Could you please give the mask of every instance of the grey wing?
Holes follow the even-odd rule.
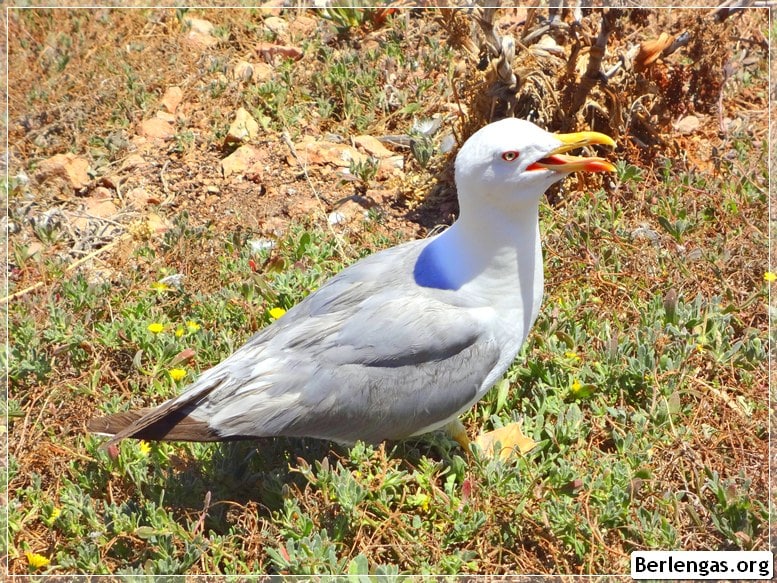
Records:
[[[445,293],[414,285],[411,268],[423,242],[414,242],[373,255],[342,272],[268,328],[259,333],[231,357],[207,373],[217,372],[223,384],[202,400],[195,414],[209,421],[214,430],[223,435],[293,435],[319,437],[343,442],[372,441],[409,436],[455,415],[477,399],[485,381],[501,358],[500,348],[492,332],[493,312],[486,308],[468,308],[446,302]]]
[[[480,396],[483,383],[500,360],[500,349],[487,324],[491,317],[483,309],[471,310],[452,306],[424,295],[401,297],[387,293],[380,293],[362,301],[349,313],[337,312],[308,317],[305,322],[281,332],[268,343],[250,381],[231,390],[226,385],[207,396],[208,422],[219,433],[225,435],[291,435],[319,437],[349,443],[359,439],[373,442],[412,435],[448,419],[472,404]]]

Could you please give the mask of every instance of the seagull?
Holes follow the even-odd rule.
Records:
[[[448,229],[435,236],[406,243],[373,254],[342,270],[276,321],[258,332],[230,356],[200,375],[183,393],[157,407],[122,412],[88,421],[89,431],[111,437],[105,447],[127,438],[151,440],[224,441],[280,436],[317,438],[344,444],[404,439],[444,428],[466,450],[469,441],[458,417],[483,397],[511,365],[538,315],[543,297],[544,277],[539,225],[539,202],[546,189],[572,172],[613,172],[616,167],[603,158],[571,156],[565,153],[587,145],[616,145],[609,136],[593,131],[564,134],[552,134],[525,120],[506,118],[482,127],[463,143],[454,163],[460,215]]]

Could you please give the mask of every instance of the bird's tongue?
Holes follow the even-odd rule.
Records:
[[[527,171],[536,170],[549,169],[561,172],[572,172],[576,171],[593,172],[611,172],[615,171],[615,166],[605,159],[598,157],[584,157],[561,154],[552,154],[534,162],[527,167]]]

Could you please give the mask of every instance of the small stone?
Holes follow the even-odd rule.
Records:
[[[203,49],[210,48],[219,43],[218,39],[211,34],[215,27],[213,24],[206,20],[189,17],[183,21],[188,25],[189,29],[186,35],[185,39],[188,44],[194,48]]]
[[[85,212],[93,217],[102,218],[106,218],[114,216],[118,211],[116,205],[110,200],[91,198],[85,200]]]
[[[322,140],[317,140],[307,137],[294,146],[302,163],[315,165],[328,164],[338,167],[349,167],[352,161],[356,163],[363,163],[369,157],[347,144],[340,144]]]
[[[170,224],[163,218],[159,215],[155,213],[150,213],[146,218],[145,223],[148,229],[151,234],[163,234],[170,229]]]
[[[166,90],[159,104],[164,108],[164,110],[171,114],[175,114],[175,113],[183,98],[183,92],[181,88],[177,86],[172,86]]]
[[[258,135],[259,125],[246,109],[240,107],[235,114],[235,119],[230,126],[224,141],[224,145],[233,144],[240,144],[248,141],[254,138]]]
[[[403,172],[404,166],[404,157],[400,155],[396,155],[380,160],[378,167],[377,178],[384,179],[392,175]]]
[[[346,222],[346,218],[344,214],[338,211],[334,211],[329,214],[327,220],[330,225],[338,225]]]
[[[237,80],[247,81],[252,80],[253,76],[253,65],[247,61],[241,60],[233,67],[233,77]]]
[[[137,154],[130,154],[123,162],[121,168],[123,170],[130,170],[142,167],[146,165],[146,161],[141,155]]]
[[[175,129],[171,123],[158,118],[151,118],[141,122],[138,133],[142,136],[153,139],[169,140],[175,136]]]
[[[317,20],[311,17],[303,15],[300,15],[290,22],[288,27],[291,38],[294,39],[300,38],[301,39],[308,38],[316,32],[317,28]]]
[[[269,250],[273,249],[276,245],[275,241],[268,239],[257,239],[248,241],[249,248],[252,254],[257,254],[262,251]]]
[[[65,180],[68,186],[74,190],[81,190],[89,184],[90,178],[88,173],[89,167],[89,162],[85,159],[69,153],[67,154],[58,154],[48,159],[41,162],[37,168],[36,177],[40,182],[45,182],[56,178]]]
[[[252,80],[258,83],[267,81],[271,79],[274,73],[273,67],[267,63],[259,62],[253,64],[253,75]]]
[[[137,187],[127,191],[124,195],[124,199],[129,205],[139,209],[143,208],[154,198],[143,187]]]
[[[386,158],[392,156],[393,152],[388,149],[375,137],[367,135],[359,135],[354,138],[354,142],[356,146],[367,152],[369,154],[378,158]]]
[[[190,31],[195,32],[199,34],[207,35],[212,34],[215,27],[211,22],[206,20],[193,17],[186,17],[184,20],[185,24],[188,25]]]
[[[384,189],[369,189],[365,194],[365,198],[372,201],[377,205],[387,205],[394,201],[397,195],[392,190]]]
[[[689,115],[684,117],[678,121],[674,124],[673,124],[678,133],[685,135],[690,134],[697,130],[700,126],[701,122],[699,118],[693,115]]]
[[[44,248],[44,246],[41,242],[37,241],[32,241],[26,248],[26,254],[28,258],[32,258],[36,256],[40,256],[41,253]]]
[[[242,60],[235,65],[233,72],[233,78],[244,81],[263,82],[268,80],[272,77],[274,70],[272,66],[264,62],[253,63]]]
[[[155,114],[155,118],[160,119],[169,123],[175,123],[176,119],[176,116],[166,111],[160,110]]]
[[[285,20],[277,16],[270,16],[264,19],[263,24],[264,27],[279,38],[283,38],[287,36],[289,25]]]
[[[112,191],[104,187],[98,187],[91,191],[90,196],[83,200],[83,211],[77,214],[72,220],[72,224],[81,231],[87,231],[93,222],[92,219],[103,219],[112,217],[118,213],[118,209],[112,199]]]
[[[261,157],[260,151],[249,145],[243,145],[234,151],[233,153],[222,160],[221,164],[224,177],[226,178],[234,174],[239,175],[251,175],[262,174]]]

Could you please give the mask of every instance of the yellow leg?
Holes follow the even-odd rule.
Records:
[[[447,432],[460,446],[468,455],[469,453],[469,447],[470,441],[467,434],[466,429],[459,419],[457,418],[450,422],[445,428]]]

